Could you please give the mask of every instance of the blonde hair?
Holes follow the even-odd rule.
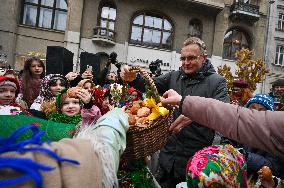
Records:
[[[55,100],[47,100],[49,101],[45,101],[41,104],[41,108],[42,112],[44,112],[46,115],[47,116],[52,113],[55,112],[56,112],[56,104]]]

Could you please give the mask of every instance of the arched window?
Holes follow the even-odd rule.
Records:
[[[66,29],[67,13],[67,7],[68,5],[66,0],[24,0],[23,3],[24,3],[24,7],[22,20],[22,24],[37,27],[59,30],[65,31],[64,30]]]
[[[149,14],[143,13],[141,14],[140,14],[134,18],[132,23],[131,32],[130,43],[135,44],[139,44],[139,45],[156,47],[166,49],[171,49],[172,47],[173,33],[173,29],[172,25],[169,20],[162,16],[154,16]]]
[[[114,31],[116,16],[116,7],[113,3],[109,3],[103,2],[100,5],[99,15],[98,18],[99,18],[98,23],[98,27],[96,27],[95,34],[102,35],[100,36],[104,36],[107,38],[114,39],[115,31]]]
[[[241,49],[244,48],[249,48],[250,46],[249,42],[250,42],[248,35],[239,29],[232,29],[228,31],[227,32],[224,37],[223,52],[223,58],[228,59],[235,59],[235,55],[236,51]]]
[[[202,30],[203,32],[202,22],[198,19],[195,18],[191,20],[189,24],[189,32],[188,37],[195,37],[202,38]]]

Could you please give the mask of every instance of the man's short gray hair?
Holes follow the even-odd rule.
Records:
[[[187,46],[191,44],[197,44],[199,47],[202,55],[208,56],[207,55],[207,50],[204,40],[203,42],[200,38],[194,37],[190,37],[184,41],[183,46],[183,47]]]

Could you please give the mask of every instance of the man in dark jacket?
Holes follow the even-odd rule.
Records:
[[[192,37],[186,40],[181,51],[181,57],[180,59],[182,63],[180,70],[171,72],[161,76],[154,78],[154,81],[160,94],[162,94],[169,89],[173,89],[183,96],[191,95],[212,98],[225,102],[229,102],[229,97],[227,89],[226,80],[221,76],[216,73],[211,63],[207,58],[207,53],[205,43],[198,38]],[[194,155],[194,153],[203,148],[212,144],[215,132],[212,130],[203,126],[193,122],[191,126],[187,126],[177,134],[170,136],[166,144],[160,153],[159,162],[160,167],[158,180],[162,187],[170,188],[174,187],[179,183],[185,180],[185,170],[188,159]],[[126,81],[133,81],[132,84],[143,91],[141,80],[134,80],[136,76],[136,72],[130,72],[128,67],[124,67],[121,74],[121,78]],[[183,124],[188,124],[190,120],[184,116],[177,110],[175,114],[176,121],[179,121]]]

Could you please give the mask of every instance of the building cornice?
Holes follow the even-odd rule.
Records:
[[[224,1],[220,0],[187,0],[187,2],[191,2],[200,4],[214,8],[222,10],[223,8],[224,10],[225,5]]]

